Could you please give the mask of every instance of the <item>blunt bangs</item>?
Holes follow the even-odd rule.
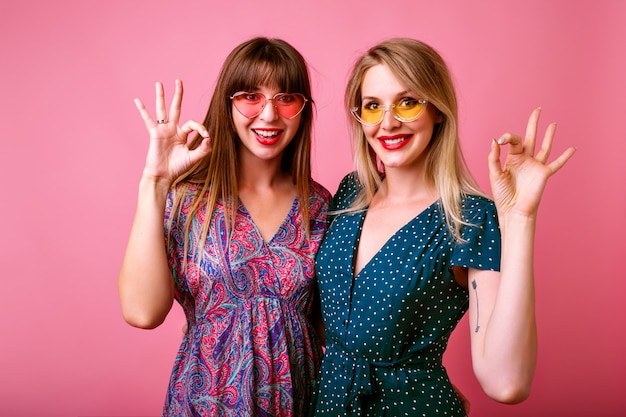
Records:
[[[303,73],[308,76],[304,62],[298,63],[298,57],[292,56],[272,45],[265,45],[252,53],[234,67],[231,75],[232,87],[231,94],[240,91],[251,91],[262,86],[277,89],[281,92],[294,93],[300,93],[310,100],[310,88],[308,80],[301,77]]]

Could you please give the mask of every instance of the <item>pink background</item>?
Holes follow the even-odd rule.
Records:
[[[573,160],[550,182],[540,213],[536,258],[537,303],[540,337],[539,362],[531,399],[519,406],[503,406],[490,401],[480,390],[470,368],[467,321],[456,331],[445,359],[452,378],[472,400],[472,416],[617,416],[624,412],[626,280],[620,266],[624,262],[626,227],[626,143],[623,125],[626,113],[626,3],[620,0],[430,1],[377,0],[255,1],[53,1],[4,1],[0,6],[0,129],[0,219],[2,226],[0,249],[2,288],[0,292],[0,416],[159,416],[183,321],[180,307],[175,307],[164,325],[153,331],[136,330],[122,322],[117,294],[117,275],[134,211],[137,186],[144,160],[148,137],[132,102],[139,96],[153,108],[154,81],[163,81],[171,94],[175,77],[184,79],[186,91],[182,118],[203,119],[217,73],[227,53],[240,42],[257,35],[285,38],[301,51],[311,65],[317,111],[314,157],[314,177],[334,192],[340,178],[352,168],[342,95],[349,67],[364,48],[393,35],[421,38],[441,51],[454,73],[459,93],[462,142],[470,165],[482,185],[488,188],[486,159],[491,139],[506,131],[522,132],[532,107],[543,107],[542,128],[552,121],[559,123],[555,153],[571,145],[579,148]]]

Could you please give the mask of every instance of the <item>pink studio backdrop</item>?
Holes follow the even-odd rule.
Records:
[[[137,186],[148,139],[132,101],[137,96],[152,104],[155,80],[163,81],[170,94],[176,77],[185,80],[184,118],[202,119],[219,69],[227,53],[239,42],[257,35],[285,38],[300,50],[311,65],[317,113],[314,156],[314,177],[334,192],[341,177],[351,169],[351,153],[341,98],[349,67],[364,48],[391,36],[408,36],[424,40],[439,49],[451,66],[459,92],[462,141],[470,167],[488,190],[486,157],[491,139],[506,131],[522,132],[531,109],[542,106],[542,129],[552,120],[559,123],[555,154],[572,145],[579,149],[572,162],[550,182],[541,208],[536,252],[537,308],[540,331],[539,363],[531,399],[518,406],[503,406],[488,399],[475,381],[469,361],[467,321],[461,322],[445,360],[454,381],[472,399],[472,416],[619,416],[626,408],[622,382],[626,376],[625,303],[626,282],[621,271],[626,231],[624,110],[626,106],[625,3],[620,0],[584,2],[566,0],[393,2],[356,0],[303,2],[293,1],[42,1],[27,1],[0,4],[0,117],[3,135],[0,141],[0,218],[2,222],[0,314],[0,416],[159,416],[184,319],[177,305],[163,326],[151,332],[132,328],[122,321],[117,294],[117,275],[134,211]]]

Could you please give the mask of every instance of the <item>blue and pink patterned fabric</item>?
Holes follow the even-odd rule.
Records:
[[[309,320],[314,291],[314,257],[323,237],[330,193],[313,181],[310,188],[310,239],[307,240],[297,197],[279,229],[269,242],[264,241],[245,207],[239,203],[235,225],[229,240],[225,225],[223,204],[219,203],[214,211],[205,246],[197,248],[203,223],[209,220],[205,211],[198,211],[189,233],[189,251],[184,269],[184,226],[196,187],[191,187],[183,197],[180,215],[170,223],[173,193],[168,196],[165,220],[168,257],[175,281],[175,297],[186,314],[188,328],[178,352],[170,380],[163,416],[306,416],[314,379],[319,368],[321,348]]]

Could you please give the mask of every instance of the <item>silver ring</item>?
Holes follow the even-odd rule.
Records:
[[[167,123],[167,120],[163,119],[160,119],[158,120],[157,121],[158,124],[163,124]]]

